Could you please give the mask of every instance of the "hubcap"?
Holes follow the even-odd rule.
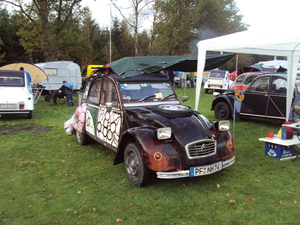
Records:
[[[128,156],[127,163],[127,169],[128,173],[133,179],[137,179],[136,176],[138,175],[139,169],[139,162],[137,157],[135,153],[134,152],[130,152]]]

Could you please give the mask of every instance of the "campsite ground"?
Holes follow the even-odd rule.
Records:
[[[282,124],[277,121],[243,120],[239,122],[231,122],[231,131],[234,136],[236,153],[236,163],[222,172],[210,176],[194,178],[188,178],[172,180],[161,180],[153,177],[149,185],[142,188],[135,187],[132,183],[127,180],[123,164],[113,166],[114,152],[94,142],[86,146],[78,145],[74,136],[66,136],[62,124],[71,117],[75,108],[59,105],[53,107],[47,102],[40,101],[36,104],[32,121],[20,116],[1,116],[0,121],[0,169],[0,221],[5,224],[114,224],[118,222],[122,224],[262,224],[297,224],[300,218],[299,213],[300,196],[299,185],[300,159],[293,161],[283,161],[264,155],[264,144],[257,139],[266,136],[267,132],[277,132]],[[215,119],[213,113],[210,109],[213,98],[212,94],[206,94],[202,91],[199,111],[210,119]],[[194,100],[195,90],[188,88],[186,92],[190,99],[185,104],[194,107]],[[176,89],[180,99],[184,94],[183,89]]]

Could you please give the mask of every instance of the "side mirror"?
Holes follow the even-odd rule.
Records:
[[[112,103],[111,102],[107,102],[106,105],[106,110],[107,112],[111,112],[112,110]]]

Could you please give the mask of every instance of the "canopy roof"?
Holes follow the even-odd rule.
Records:
[[[0,67],[0,70],[12,70],[19,71],[21,66],[22,67],[23,67],[25,71],[29,72],[29,73],[31,77],[32,82],[36,82],[44,80],[48,80],[48,78],[44,71],[40,68],[32,64],[26,63],[14,63],[10,64]]]
[[[280,29],[280,33],[266,30],[262,31],[252,30],[239,32],[198,42],[198,75],[202,76],[202,72],[205,68],[205,63],[204,59],[207,51],[219,51],[240,53],[255,54],[278,56],[287,56],[287,72],[288,76],[287,81],[287,90],[293,90],[295,83],[296,76],[300,55],[300,33],[295,27],[288,29]],[[287,94],[286,117],[288,118],[292,101],[293,91],[288,91]],[[200,100],[201,77],[197,81],[195,109],[198,110],[199,98]]]
[[[197,71],[197,62],[198,58],[196,54],[193,56],[146,56],[130,57],[126,57],[108,64],[109,67],[117,74],[124,78],[129,77],[156,72],[164,70],[175,71],[193,72]],[[208,70],[216,68],[225,63],[229,60],[235,56],[235,54],[217,54],[215,55],[209,55],[205,56],[204,61],[206,62],[205,66],[205,70]]]

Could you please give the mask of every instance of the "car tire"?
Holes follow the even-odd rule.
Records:
[[[89,138],[88,136],[84,131],[83,129],[82,132],[80,132],[76,131],[76,135],[77,141],[80,145],[84,145],[88,144],[88,138]]]
[[[27,119],[32,119],[32,112],[31,110],[28,114],[27,112]]]
[[[137,186],[143,186],[147,184],[149,182],[150,178],[150,171],[146,165],[144,163],[136,143],[135,144],[134,142],[127,145],[124,154],[124,162],[125,170],[127,174],[129,180]]]
[[[217,103],[214,109],[214,113],[216,118],[222,120],[226,120],[230,118],[231,117],[231,113],[230,108],[228,104],[224,102],[220,102],[218,103]]]
[[[191,107],[183,105],[158,105],[154,107],[153,111],[161,115],[168,117],[189,117],[193,115],[194,115],[194,109],[191,108]]]

